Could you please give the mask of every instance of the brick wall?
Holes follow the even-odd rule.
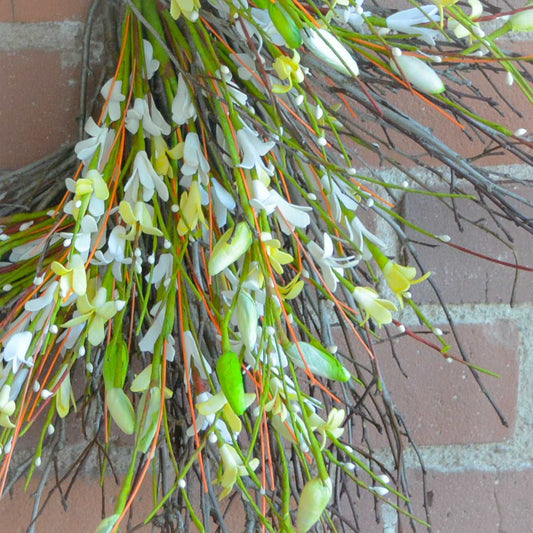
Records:
[[[402,339],[397,354],[408,379],[402,375],[388,350],[378,350],[385,379],[421,450],[428,473],[428,490],[434,532],[457,533],[493,532],[520,533],[531,530],[533,519],[530,500],[533,490],[532,409],[533,349],[533,287],[531,275],[524,272],[519,276],[513,306],[509,307],[514,271],[448,249],[444,244],[438,248],[420,247],[422,263],[433,272],[433,278],[449,303],[465,348],[473,361],[500,374],[500,379],[485,377],[483,381],[501,409],[509,427],[503,426],[465,367],[457,363],[449,364],[421,345]],[[76,139],[78,129],[79,83],[83,26],[91,0],[0,0],[0,170],[20,167]],[[53,492],[52,502],[39,521],[36,530],[40,533],[90,531],[99,523],[102,498],[97,479],[87,476],[81,479],[63,503],[58,489]],[[452,236],[452,243],[476,245],[476,251],[508,261],[514,260],[510,249],[468,224],[459,232],[451,211],[432,202],[429,209],[427,196],[408,195],[403,203],[405,216],[431,231]],[[30,521],[33,484],[25,495],[19,485],[0,502],[0,517],[9,517],[9,525],[3,520],[0,530],[14,533],[25,530]],[[363,532],[399,532],[398,518],[385,507],[381,507],[383,523],[377,525],[370,516],[373,503],[369,500],[368,511],[362,519]],[[413,295],[423,303],[424,312],[437,324],[446,322],[435,296],[426,286],[414,286]],[[412,472],[412,492],[415,510],[421,512],[421,482],[414,455],[409,451],[405,457]],[[520,262],[533,267],[533,255],[530,235],[518,234],[515,245]],[[525,178],[533,176],[529,167],[513,166],[499,168]],[[519,127],[531,126],[533,119],[531,106],[526,106]],[[521,40],[511,45],[531,53],[531,41]],[[418,327],[414,317],[407,314],[403,317],[406,326]],[[150,506],[148,487],[139,511]],[[116,493],[110,487],[107,494],[109,511]],[[441,137],[453,139],[456,133],[444,130]],[[442,121],[433,125],[443,129]],[[138,523],[141,513],[131,522]]]

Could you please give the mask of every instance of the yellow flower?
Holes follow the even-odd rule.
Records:
[[[309,421],[314,430],[320,433],[322,440],[322,450],[325,446],[327,436],[331,436],[337,439],[341,437],[344,432],[344,428],[342,427],[345,417],[345,411],[342,409],[332,408],[328,416],[326,421],[314,413],[309,417]]]
[[[289,84],[288,86],[278,85],[277,84],[273,85],[272,89],[274,93],[284,93],[289,91],[292,87],[294,83],[301,83],[304,79],[304,74],[302,69],[300,66],[300,57],[296,50],[294,50],[294,54],[292,59],[287,56],[283,55],[278,56],[273,63],[273,67],[281,81],[288,80]]]
[[[200,8],[200,4],[199,0],[171,0],[170,12],[172,17],[177,20],[182,13],[185,18],[193,22],[197,20],[199,15],[198,12]]]
[[[60,280],[59,284],[61,297],[65,299],[68,298],[74,291],[79,297],[86,293],[87,284],[84,261],[79,254],[74,254],[69,262],[67,267],[56,261],[51,264],[51,268],[54,273],[60,276]]]
[[[263,232],[261,235],[261,239],[263,246],[270,261],[270,263],[275,272],[279,274],[283,274],[283,270],[282,265],[290,264],[294,259],[292,255],[282,250],[280,241],[272,238],[271,234],[267,232]]]
[[[119,212],[123,220],[132,227],[125,239],[132,240],[141,232],[149,235],[158,236],[163,236],[163,233],[153,225],[153,216],[151,212],[152,208],[142,201],[137,201],[133,207],[133,209],[129,202],[124,200],[119,204]]]
[[[186,235],[189,231],[194,231],[199,223],[204,223],[205,219],[202,208],[201,201],[201,194],[200,187],[197,181],[193,181],[188,192],[184,191],[181,196],[180,201],[180,211],[181,217],[178,223],[177,229],[180,236]]]
[[[366,315],[364,319],[365,322],[370,318],[374,319],[380,328],[384,324],[388,324],[392,322],[392,315],[391,311],[396,311],[397,309],[393,303],[385,299],[380,299],[378,294],[374,289],[367,287],[356,287],[353,292],[353,296],[365,314]]]
[[[13,414],[16,408],[15,400],[9,400],[11,389],[10,385],[5,384],[0,391],[0,426],[8,428],[14,428],[15,426],[11,421],[9,417]]]
[[[88,334],[88,340],[91,345],[95,346],[101,343],[105,337],[105,324],[124,306],[124,302],[120,300],[114,301],[106,301],[107,296],[107,292],[104,287],[100,287],[97,291],[94,288],[90,289],[91,300],[87,294],[80,295],[76,303],[79,315],[63,324],[62,327],[67,328],[87,322]]]
[[[418,279],[414,279],[417,273],[416,269],[414,267],[402,266],[389,260],[383,267],[382,270],[386,281],[391,290],[394,292],[398,299],[402,308],[403,306],[403,295],[409,290],[411,285],[419,283],[423,281],[429,277],[430,272],[428,272]]]

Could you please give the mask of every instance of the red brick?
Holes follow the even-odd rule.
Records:
[[[56,150],[66,143],[75,139],[77,131],[76,118],[79,104],[78,73],[70,69],[66,70],[61,69],[61,53],[37,50],[29,50],[15,53],[4,52],[0,53],[0,70],[3,74],[0,80],[0,93],[2,97],[0,104],[0,145],[3,149],[0,153],[0,169],[16,168],[36,160]]]
[[[85,21],[89,7],[92,3],[92,0],[41,0],[37,2],[33,0],[13,0],[14,8],[14,20],[18,22],[33,22],[52,21],[75,20]]]
[[[513,268],[502,266],[459,251],[439,242],[425,237],[409,228],[406,233],[413,239],[429,245],[416,247],[423,266],[432,272],[431,278],[437,285],[447,303],[510,303],[515,273]],[[462,225],[463,231],[458,228],[453,212],[432,197],[415,194],[406,194],[403,215],[411,222],[423,229],[438,235],[447,234],[451,236],[451,243],[458,245],[499,260],[514,263],[514,257],[510,248],[489,233],[463,221]],[[513,224],[499,220],[514,239],[513,246],[517,254],[519,264],[533,267],[533,249],[530,242],[531,235]],[[455,201],[457,212],[470,220],[477,221],[503,238],[505,237],[488,215],[486,211],[470,201],[460,199]],[[533,272],[519,272],[514,303],[530,302],[533,298],[531,287]],[[415,301],[422,303],[436,303],[437,299],[428,282],[411,287]],[[509,188],[512,192],[520,194],[529,199],[533,198],[531,188],[514,186]],[[527,213],[532,210],[524,206],[518,206],[522,212]]]
[[[432,533],[494,533],[498,532],[519,533],[530,531],[533,523],[533,509],[531,505],[531,493],[533,489],[533,470],[529,469],[521,471],[507,471],[495,473],[472,471],[453,473],[429,472],[427,479],[427,490],[430,494],[430,512],[432,519]],[[415,509],[415,515],[423,517],[421,475],[419,471],[410,472],[412,487],[412,499]],[[403,516],[400,522],[407,527],[407,520]]]
[[[14,18],[13,8],[12,4],[12,0],[0,0],[0,22],[12,22]]]
[[[104,496],[98,478],[78,476],[63,505],[59,490],[55,490],[37,521],[35,530],[39,533],[70,533],[77,530],[81,533],[94,531],[101,520],[102,514],[102,501],[105,501],[105,516],[111,515],[120,489],[112,479],[106,478]],[[4,495],[0,503],[0,516],[9,517],[9,529],[5,529],[7,524],[2,525],[2,531],[13,533],[25,533],[30,522],[34,501],[33,495],[38,485],[38,480],[34,479],[27,492],[23,491],[24,480],[19,481],[12,492]],[[148,480],[142,487],[134,507],[133,517],[128,530],[141,523],[141,526],[134,531],[141,533],[149,533],[152,529],[150,525],[142,526],[142,523],[152,508],[152,503],[150,483]],[[54,485],[52,478],[47,484],[43,493],[42,503]],[[69,485],[68,481],[61,485],[63,495],[67,490]],[[127,517],[119,531],[126,531]]]
[[[394,341],[397,356],[404,371],[408,377],[403,376],[385,343],[377,346],[377,357],[384,381],[398,411],[402,414],[415,442],[419,445],[470,444],[504,441],[512,437],[515,423],[518,382],[520,334],[513,323],[504,321],[477,325],[458,325],[457,330],[462,344],[474,364],[500,374],[500,379],[482,375],[482,380],[506,418],[510,427],[504,427],[486,398],[479,389],[467,367],[457,362],[449,363],[437,352],[410,338],[403,338]],[[459,355],[449,335],[445,335],[452,347],[450,354]],[[445,332],[447,327],[440,326]]]

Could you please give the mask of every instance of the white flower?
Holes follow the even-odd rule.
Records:
[[[356,265],[359,261],[353,256],[338,258],[333,257],[334,248],[332,240],[328,233],[323,233],[324,249],[320,248],[314,241],[310,241],[307,246],[308,250],[321,271],[323,279],[327,287],[332,293],[336,290],[338,282],[337,274],[343,276],[344,268],[348,268]]]
[[[122,282],[122,272],[121,265],[129,265],[132,261],[132,257],[125,257],[125,249],[127,237],[127,231],[124,226],[118,225],[113,228],[107,240],[108,249],[104,254],[100,251],[96,251],[92,264],[99,265],[105,265],[113,263],[112,270],[113,275],[117,281]]]
[[[385,248],[386,246],[384,242],[369,231],[362,223],[358,216],[354,216],[352,220],[347,225],[350,239],[354,244],[358,251],[362,255],[362,259],[367,260],[371,258],[371,254],[365,244],[365,238],[366,238],[380,248]]]
[[[121,102],[125,101],[126,97],[122,92],[122,81],[111,78],[102,86],[100,93],[107,102],[106,114],[112,122],[119,119],[122,115]]]
[[[278,193],[272,189],[268,189],[261,180],[252,180],[252,193],[253,197],[250,203],[256,209],[263,210],[268,214],[274,213],[280,225],[281,230],[286,234],[290,234],[295,227],[304,228],[308,226],[310,222],[310,217],[307,212],[313,209],[308,206],[301,206],[292,204],[288,202]]]
[[[224,488],[220,496],[220,500],[229,494],[237,480],[237,478],[248,474],[248,470],[254,471],[261,464],[257,458],[251,459],[247,459],[247,466],[245,466],[241,458],[233,447],[226,443],[225,443],[220,447],[220,451],[224,470],[221,478],[220,483]]]
[[[3,360],[7,363],[12,362],[13,373],[16,374],[19,368],[22,364],[33,366],[33,361],[25,359],[32,340],[32,333],[28,331],[23,331],[11,335],[5,344],[2,355]]]
[[[84,164],[87,168],[99,147],[100,149],[98,160],[98,168],[101,168],[102,161],[106,161],[112,144],[114,139],[114,132],[106,127],[97,125],[92,118],[89,118],[85,126],[85,131],[90,137],[77,143],[74,149],[77,156]]]
[[[34,313],[36,313],[47,307],[52,305],[56,300],[55,293],[59,283],[58,281],[52,281],[39,297],[30,300],[26,302],[24,306],[25,310]],[[48,315],[48,312],[43,314]]]
[[[386,18],[386,23],[389,28],[396,31],[407,34],[413,34],[419,36],[423,41],[432,46],[435,45],[435,37],[441,32],[437,29],[425,28],[417,25],[422,24],[426,24],[432,21],[438,23],[440,20],[439,10],[437,6],[431,4],[405,10],[399,11]]]
[[[206,380],[208,375],[210,375],[213,371],[206,359],[201,353],[198,348],[192,332],[188,330],[184,332],[184,346],[185,358],[189,372],[189,374],[185,379],[185,388],[188,389],[188,384],[191,378],[191,364],[193,364],[202,379]]]
[[[227,215],[228,211],[233,212],[236,206],[234,198],[214,177],[211,181],[212,187],[212,193],[213,205],[216,219],[219,227],[221,227],[225,225],[227,221]]]
[[[124,193],[131,192],[125,196],[133,201],[137,201],[137,194],[139,181],[143,189],[143,201],[147,202],[151,200],[156,190],[162,201],[167,201],[169,197],[169,193],[166,185],[161,177],[157,174],[144,149],[137,152],[134,160],[132,173],[124,188]]]
[[[344,9],[336,9],[337,13],[341,16],[344,23],[348,24],[354,28],[359,31],[364,23],[362,4],[363,4],[364,0],[356,0],[356,6],[350,5]],[[364,12],[365,17],[371,16],[371,12]],[[338,1],[337,6],[346,5]]]
[[[273,171],[266,167],[262,159],[275,145],[275,143],[271,141],[265,142],[260,139],[257,132],[246,125],[236,132],[237,139],[240,150],[243,156],[241,162],[238,166],[242,168],[249,169],[255,168],[258,172],[261,170],[272,176]]]
[[[217,73],[224,79],[229,90],[232,100],[236,103],[240,104],[241,106],[245,106],[247,101],[247,95],[243,92],[239,90],[237,85],[232,81],[232,75],[230,69],[225,65],[223,65]]]
[[[157,264],[150,273],[146,274],[145,278],[147,282],[151,282],[157,289],[160,285],[162,281],[165,287],[169,285],[172,280],[173,268],[173,258],[172,254],[164,253],[160,255],[159,260]]]
[[[256,35],[260,43],[259,50],[261,49],[263,41],[261,34],[262,32],[268,36],[268,41],[275,45],[280,46],[285,45],[285,41],[281,34],[275,27],[269,15],[268,10],[264,9],[252,8],[251,13],[253,19],[256,24],[249,23],[243,19],[247,30],[250,37]],[[241,37],[246,38],[244,34]]]
[[[329,200],[333,217],[335,221],[340,222],[343,213],[342,212],[341,203],[349,211],[356,211],[358,204],[354,198],[341,189],[341,188],[332,177],[326,174],[321,179],[321,185]]]
[[[152,100],[150,100],[150,106],[145,99],[137,98],[136,97],[133,108],[129,109],[127,113],[125,125],[129,132],[133,134],[137,133],[141,120],[145,138],[149,135],[153,136],[164,135],[169,135],[171,131],[171,127],[166,122]]]
[[[177,92],[172,104],[172,120],[178,125],[182,125],[186,123],[190,120],[196,118],[196,110],[192,101],[189,88],[180,72],[178,75],[178,81]]]
[[[186,135],[183,152],[183,164],[181,167],[181,171],[185,178],[180,180],[180,184],[188,188],[192,182],[192,177],[197,175],[201,184],[205,186],[209,184],[208,174],[210,170],[210,165],[203,152],[199,137],[196,132],[190,132]]]
[[[158,69],[161,63],[153,57],[153,52],[154,52],[152,44],[147,40],[143,38],[144,57],[146,72],[146,77],[149,81]]]
[[[314,55],[337,70],[349,76],[353,76],[357,77],[359,74],[359,69],[356,62],[348,51],[344,46],[334,35],[324,28],[308,28],[304,33],[305,37],[304,40],[305,44]]]
[[[66,240],[65,245],[70,245],[70,242],[74,240],[74,248],[83,255],[91,249],[92,235],[98,231],[98,227],[95,219],[90,215],[85,215],[81,221],[80,228],[74,239],[74,234],[67,232],[61,232],[60,236]]]
[[[154,317],[152,324],[138,344],[141,351],[146,351],[152,353],[154,352],[155,343],[161,335],[166,313],[166,306],[159,302],[157,302],[150,311],[150,315]]]

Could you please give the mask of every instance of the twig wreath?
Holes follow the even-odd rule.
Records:
[[[97,454],[102,475],[112,470],[113,434],[131,435],[129,464],[116,505],[99,526],[98,533],[116,531],[129,512],[141,484],[151,477],[155,506],[147,519],[167,531],[209,530],[214,523],[223,532],[226,513],[241,513],[247,531],[355,531],[358,493],[365,490],[410,518],[414,527],[424,528],[429,517],[413,515],[402,458],[404,446],[415,446],[389,395],[374,348],[381,341],[406,334],[432,347],[438,356],[467,365],[479,380],[482,372],[463,350],[454,354],[444,333],[432,324],[410,293],[413,283],[435,284],[418,260],[416,241],[406,236],[406,228],[431,239],[436,247],[454,246],[447,235],[434,235],[404,218],[398,208],[404,195],[424,194],[453,209],[458,198],[483,206],[488,217],[532,231],[531,204],[479,160],[503,151],[519,163],[532,164],[530,139],[515,117],[496,122],[486,116],[497,102],[499,79],[533,102],[529,57],[502,50],[497,39],[510,33],[533,30],[533,6],[505,12],[485,1],[442,1],[397,11],[390,2],[267,0],[129,0],[94,4],[120,10],[120,46],[113,75],[101,85],[101,112],[83,122],[86,135],[73,149],[26,169],[26,175],[47,175],[45,184],[34,179],[13,211],[0,219],[0,302],[4,310],[0,326],[0,479],[2,492],[22,474],[30,478],[61,454],[67,416],[81,418],[88,445],[67,475],[75,475],[91,452]],[[404,103],[421,103],[458,134],[481,144],[479,155],[465,158],[402,108]],[[17,442],[35,425],[42,429],[35,452],[13,476],[8,476]],[[390,465],[377,459],[367,433],[381,432],[390,447]],[[417,334],[402,323],[402,311],[414,312],[426,334]],[[496,96],[484,94],[476,82],[480,73],[494,86]],[[67,193],[50,209],[60,187],[49,175],[65,178]],[[453,319],[439,293],[454,335]],[[38,497],[33,517],[37,518],[42,501]],[[463,223],[476,223],[458,211]],[[32,213],[18,207],[32,203]],[[419,177],[423,169],[433,180]]]

